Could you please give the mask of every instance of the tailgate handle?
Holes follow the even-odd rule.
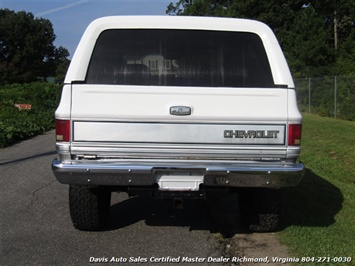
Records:
[[[170,114],[173,115],[182,116],[191,115],[191,107],[185,106],[174,106],[170,107]]]

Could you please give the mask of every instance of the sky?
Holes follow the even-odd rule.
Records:
[[[122,0],[61,0],[0,0],[0,9],[6,8],[17,12],[22,11],[31,12],[36,18],[44,18],[50,20],[53,25],[54,32],[57,37],[54,43],[56,47],[62,46],[68,50],[70,54],[69,59],[71,59],[78,43],[83,33],[90,22],[97,18],[106,16],[119,15],[166,15],[165,11],[170,2],[177,2],[173,0]]]

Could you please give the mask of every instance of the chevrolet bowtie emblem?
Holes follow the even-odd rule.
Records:
[[[174,107],[170,107],[170,113],[171,115],[175,115],[182,116],[191,115],[191,108],[186,106],[172,106]]]

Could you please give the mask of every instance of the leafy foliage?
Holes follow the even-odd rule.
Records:
[[[355,55],[354,28],[355,0],[291,0],[286,0],[282,1],[274,0],[265,1],[261,0],[181,0],[174,3],[170,3],[166,12],[171,15],[204,16],[211,16],[245,18],[259,20],[269,25],[274,31],[278,38],[287,58],[292,71],[295,77],[316,76],[331,74],[344,75],[348,75],[355,74],[355,64],[353,64]]]
[[[283,42],[285,49],[285,55],[288,59],[290,67],[293,71],[294,76],[321,76],[331,74],[333,70],[328,67],[332,64],[334,51],[325,45],[331,37],[325,26],[321,17],[319,17],[315,9],[311,6],[310,6],[297,14],[294,24],[293,23],[294,28],[292,31],[288,31],[283,34]]]
[[[68,50],[62,47],[56,48],[53,44],[56,37],[53,30],[51,22],[49,20],[41,18],[35,18],[32,13],[27,13],[23,11],[17,13],[6,9],[0,9],[0,84],[22,83],[35,81],[40,77],[56,76],[57,67],[65,62],[68,66]]]
[[[25,84],[16,84],[0,87],[0,147],[4,147],[13,143],[45,132],[53,128],[54,128],[54,112],[59,102],[61,93],[61,86],[59,85],[36,82],[37,83]],[[19,110],[13,106],[19,103],[31,104],[32,108],[29,110]]]

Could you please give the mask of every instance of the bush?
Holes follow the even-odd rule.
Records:
[[[0,87],[0,147],[5,147],[18,141],[23,140],[42,133],[54,128],[55,124],[54,117],[55,110],[60,100],[62,85],[37,82],[36,83],[24,84],[18,84],[8,85]],[[31,110],[20,110],[15,107],[14,104],[31,104]]]

